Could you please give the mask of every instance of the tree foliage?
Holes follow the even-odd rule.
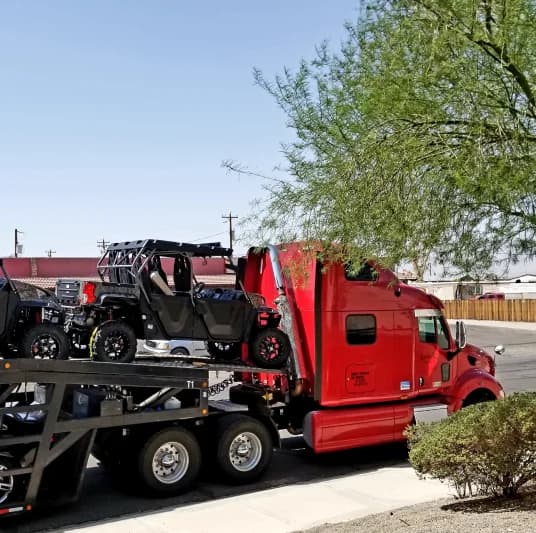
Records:
[[[322,43],[313,61],[303,61],[296,70],[286,69],[272,81],[255,71],[256,82],[275,98],[295,134],[295,140],[283,147],[289,179],[267,181],[268,199],[257,208],[252,223],[269,238],[280,240],[302,238],[337,244],[350,258],[375,257],[390,265],[409,260],[420,275],[433,254],[466,272],[484,271],[499,259],[535,255],[536,203],[535,147],[536,143],[536,10],[534,0],[366,0],[356,23],[346,24],[346,39],[337,53]]]

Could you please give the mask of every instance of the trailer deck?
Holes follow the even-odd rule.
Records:
[[[268,372],[264,369],[246,367],[242,365],[176,361],[138,361],[128,364],[70,360],[0,359],[0,486],[0,515],[28,511],[37,505],[66,503],[78,499],[88,457],[92,449],[97,431],[104,428],[116,428],[120,431],[129,431],[133,426],[150,425],[200,419],[209,416],[209,371],[252,372]]]

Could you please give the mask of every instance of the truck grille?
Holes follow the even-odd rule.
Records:
[[[62,305],[71,306],[76,306],[80,304],[81,281],[77,280],[69,280],[61,279],[57,281],[56,288],[56,295],[58,299]]]

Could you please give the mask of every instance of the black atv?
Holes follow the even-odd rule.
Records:
[[[56,359],[68,359],[70,350],[69,342],[63,328],[63,309],[53,293],[29,284],[10,279],[4,267],[2,259],[0,259],[0,314],[0,354],[6,357],[26,357]]]
[[[218,256],[230,259],[233,250],[222,248],[219,243],[193,244],[154,240],[142,240],[111,244],[98,264],[97,269],[102,281],[98,283],[88,282],[59,281],[56,292],[70,310],[66,322],[74,346],[88,347],[93,358],[100,361],[131,362],[134,358],[137,348],[137,339],[154,340],[189,339],[206,341],[208,351],[216,359],[228,361],[241,358],[244,347],[244,359],[264,368],[283,368],[290,353],[289,339],[279,327],[281,316],[276,310],[265,305],[262,298],[239,289],[210,289],[195,280],[192,267],[192,257],[207,257]],[[162,265],[166,261],[173,273],[172,290]],[[73,287],[78,289],[69,294]]]

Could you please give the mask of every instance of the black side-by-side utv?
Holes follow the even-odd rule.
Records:
[[[155,240],[141,240],[111,244],[96,267],[102,282],[59,281],[56,294],[69,309],[66,319],[67,329],[74,347],[88,347],[93,358],[99,361],[130,362],[135,358],[138,339],[154,340],[189,339],[206,341],[208,351],[216,359],[231,361],[241,357],[243,345],[247,345],[247,360],[264,368],[281,368],[286,364],[290,351],[290,343],[285,333],[278,328],[281,317],[277,311],[266,305],[260,296],[238,289],[208,288],[196,280],[192,267],[192,257],[225,257],[229,262],[233,251],[217,243],[195,244]],[[173,273],[172,290],[163,267],[166,261]]]
[[[68,359],[70,350],[69,342],[63,330],[63,318],[64,314],[60,303],[52,293],[33,285],[14,280],[10,278],[4,267],[2,258],[0,260],[0,354],[6,357],[28,357],[52,359]]]

